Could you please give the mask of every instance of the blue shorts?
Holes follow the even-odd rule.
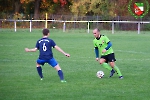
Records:
[[[52,59],[46,60],[37,59],[37,63],[41,65],[45,65],[43,64],[47,63],[53,67],[55,67],[58,63],[53,57]]]

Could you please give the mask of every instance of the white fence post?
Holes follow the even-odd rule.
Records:
[[[30,33],[32,30],[31,31],[32,28],[32,20],[30,20]]]
[[[140,22],[138,22],[138,34],[140,34]]]
[[[90,25],[88,20],[88,28],[87,32],[89,33]]]
[[[63,27],[63,31],[64,33],[66,29],[66,25],[64,20]]]
[[[112,34],[114,34],[114,22],[112,22]]]
[[[16,19],[14,22],[14,29],[16,33]]]

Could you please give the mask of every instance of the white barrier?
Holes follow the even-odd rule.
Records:
[[[63,23],[63,32],[65,32],[66,28],[66,23],[79,22],[85,23],[84,22],[88,23],[88,27],[87,25],[88,29],[87,30],[88,34],[90,31],[90,24],[89,23],[91,22],[95,22],[99,23],[97,22],[102,23],[112,23],[112,34],[114,34],[114,24],[117,23],[135,23],[136,24],[137,22],[138,26],[138,31],[137,29],[139,35],[140,33],[140,24],[149,24],[150,22],[150,21],[68,21],[58,20],[12,20],[0,19],[0,21],[11,21],[12,22],[13,21],[14,23],[14,31],[16,32],[17,31],[16,24],[18,22],[24,22],[22,21],[26,22],[26,21],[30,22],[30,33],[32,30],[32,22],[36,21],[37,23],[37,21],[44,22],[45,22],[45,24],[50,21],[51,22],[58,22]],[[45,27],[47,27],[46,25]]]

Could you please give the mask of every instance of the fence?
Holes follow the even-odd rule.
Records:
[[[17,28],[28,29],[29,29],[30,32],[32,32],[32,29],[37,28],[61,28],[63,31],[64,33],[68,28],[68,30],[73,29],[83,29],[87,30],[88,34],[91,28],[92,29],[96,27],[101,29],[112,30],[112,34],[114,34],[114,30],[118,30],[118,29],[124,30],[123,27],[127,25],[130,25],[130,29],[127,30],[133,29],[138,31],[137,32],[139,35],[142,28],[143,29],[144,29],[144,25],[149,24],[146,26],[149,26],[150,25],[150,21],[71,21],[55,20],[11,20],[1,19],[0,21],[0,25],[1,29],[4,28],[13,28],[16,33],[17,29]],[[117,27],[121,27],[119,28]],[[122,29],[121,28],[122,27]]]

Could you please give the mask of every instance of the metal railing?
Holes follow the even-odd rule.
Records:
[[[87,33],[89,33],[91,26],[91,22],[92,24],[94,23],[94,25],[92,26],[97,27],[101,24],[108,23],[109,23],[109,30],[111,27],[112,33],[113,34],[114,34],[115,26],[115,24],[131,24],[135,26],[136,26],[138,27],[134,29],[136,29],[138,34],[140,34],[141,29],[141,25],[146,24],[150,24],[150,21],[76,21],[78,20],[73,21],[55,20],[12,20],[4,19],[0,19],[0,23],[1,22],[0,24],[4,23],[7,22],[7,23],[11,22],[15,23],[13,24],[15,25],[11,24],[11,27],[13,27],[15,32],[17,31],[17,23],[22,23],[22,25],[24,21],[25,22],[30,23],[25,27],[29,27],[29,31],[32,32],[32,29],[36,27],[33,27],[33,23],[35,23],[42,22],[42,26],[41,24],[40,28],[41,26],[47,28],[48,26],[47,22],[48,24],[49,22],[61,25],[63,27],[58,27],[60,28],[64,31],[62,32],[65,32],[67,28],[67,24],[71,25],[73,22],[76,26],[77,22],[78,24],[85,23],[84,26],[87,31]],[[53,27],[56,27],[56,25],[53,25]],[[1,27],[1,29],[4,28],[6,27]],[[96,23],[98,24],[95,25],[95,23]],[[0,27],[1,26],[2,26],[1,24]]]

